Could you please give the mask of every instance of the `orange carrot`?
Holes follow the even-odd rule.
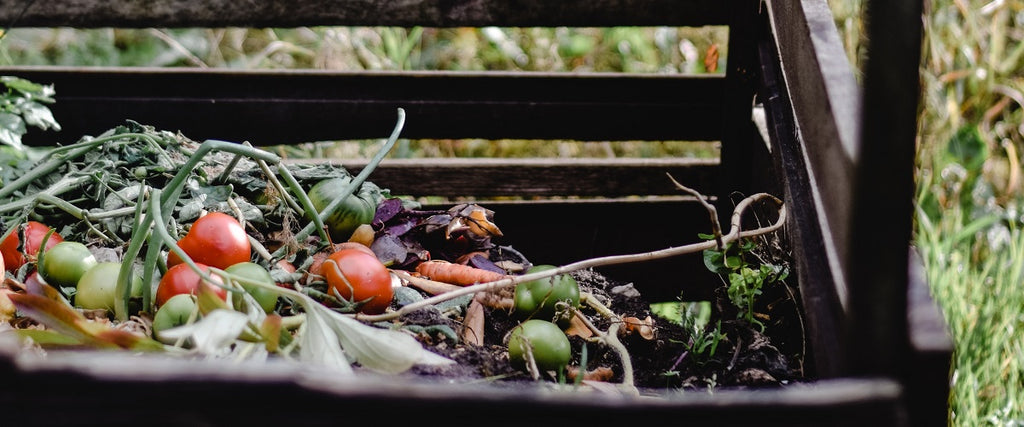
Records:
[[[505,279],[507,275],[466,265],[457,264],[441,260],[429,260],[421,263],[416,267],[416,271],[432,280],[442,282],[463,286],[471,285],[479,283],[490,282]]]
[[[582,381],[589,381],[608,382],[612,380],[614,376],[614,372],[611,368],[602,366],[590,371],[586,371],[583,375]],[[580,375],[580,367],[569,367],[566,374],[568,381],[575,381],[576,377]]]

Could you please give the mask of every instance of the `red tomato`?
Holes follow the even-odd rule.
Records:
[[[367,314],[379,314],[384,312],[390,304],[393,297],[390,272],[375,256],[358,249],[345,249],[332,253],[322,265],[322,272],[330,287],[342,297],[353,302],[360,302],[367,300],[358,310]]]
[[[194,262],[222,269],[238,263],[251,261],[251,245],[244,229],[236,219],[228,214],[217,212],[211,212],[196,220],[186,235],[181,239],[177,243]],[[183,261],[172,251],[168,256],[167,265],[171,267],[179,264]]]
[[[12,232],[0,245],[0,253],[2,251],[3,263],[8,271],[15,272],[24,264],[37,258],[43,238],[51,228],[39,222],[30,221]],[[54,232],[47,241],[46,249],[48,250],[64,240],[60,235]],[[21,248],[21,234],[24,234],[25,244]]]
[[[157,307],[161,306],[172,297],[179,294],[198,294],[199,286],[204,285],[208,288],[216,293],[221,299],[226,301],[227,297],[227,291],[222,287],[203,281],[200,275],[195,272],[186,264],[179,264],[171,268],[169,268],[159,282],[154,301]],[[202,270],[208,272],[209,266],[197,262],[197,266]],[[211,277],[219,284],[223,283],[218,276],[214,275]]]

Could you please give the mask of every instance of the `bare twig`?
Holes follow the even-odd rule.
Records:
[[[490,292],[512,287],[520,283],[546,278],[594,267],[648,261],[694,253],[719,247],[716,241],[704,241],[697,243],[642,253],[599,257],[576,262],[552,269],[516,276],[510,276],[500,280],[469,286],[406,305],[395,311],[377,315],[355,314],[357,319],[368,322],[386,321],[398,318],[408,313],[440,303],[461,296],[483,291]],[[725,244],[744,238],[766,234],[779,230],[786,222],[786,209],[781,200],[767,193],[757,193],[742,200],[737,204],[732,215],[730,231],[720,239]],[[778,220],[767,226],[745,231],[741,229],[742,215],[752,204],[762,200],[774,201],[779,207]]]
[[[721,237],[722,232],[720,223],[718,220],[717,208],[706,201],[706,196],[703,195],[695,190],[685,186],[677,181],[671,174],[665,173],[677,188],[693,195],[705,208],[707,210],[711,220],[713,234],[715,237],[719,250],[724,250],[725,247]]]
[[[396,269],[392,269],[391,272],[408,285],[414,287],[432,295],[439,295],[463,289],[462,286],[453,285],[448,283],[431,280],[423,277],[414,276],[404,270]]]

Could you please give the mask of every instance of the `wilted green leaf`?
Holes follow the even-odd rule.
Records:
[[[300,340],[300,360],[337,371],[342,373],[349,374],[353,372],[352,368],[342,348],[337,335],[328,324],[322,310],[313,309],[306,312],[306,318]],[[314,301],[310,300],[310,306],[320,305]]]
[[[195,349],[199,354],[208,355],[218,355],[226,353],[239,337],[245,329],[249,319],[245,314],[231,310],[223,309],[217,309],[205,314],[199,321],[165,330],[160,333],[161,337],[170,340],[189,339]]]
[[[52,129],[58,132],[61,128],[49,108],[37,102],[30,101],[25,103],[21,106],[23,118],[28,125],[44,130]]]
[[[22,148],[22,137],[27,131],[24,120],[18,115],[4,112],[0,112],[0,143],[12,146],[19,149]]]

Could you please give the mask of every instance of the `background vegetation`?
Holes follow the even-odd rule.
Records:
[[[949,419],[953,425],[1024,425],[1024,334],[1024,285],[1024,243],[1020,159],[1023,137],[1024,76],[1021,71],[1024,42],[1024,0],[926,0],[924,51],[921,64],[922,92],[919,136],[917,213],[914,244],[924,258],[931,287],[947,319],[956,345]],[[674,73],[721,72],[726,56],[727,31],[721,28],[508,28],[456,29],[327,27],[288,29],[156,29],[128,30],[16,29],[0,41],[0,64],[47,64],[269,68],[392,69],[611,71]],[[600,143],[459,140],[455,141],[404,141],[395,156],[618,156],[715,155],[714,142]],[[865,53],[862,25],[863,0],[829,0],[838,29],[845,42],[854,73]],[[288,154],[343,157],[366,156],[375,150],[372,140],[307,144]]]

